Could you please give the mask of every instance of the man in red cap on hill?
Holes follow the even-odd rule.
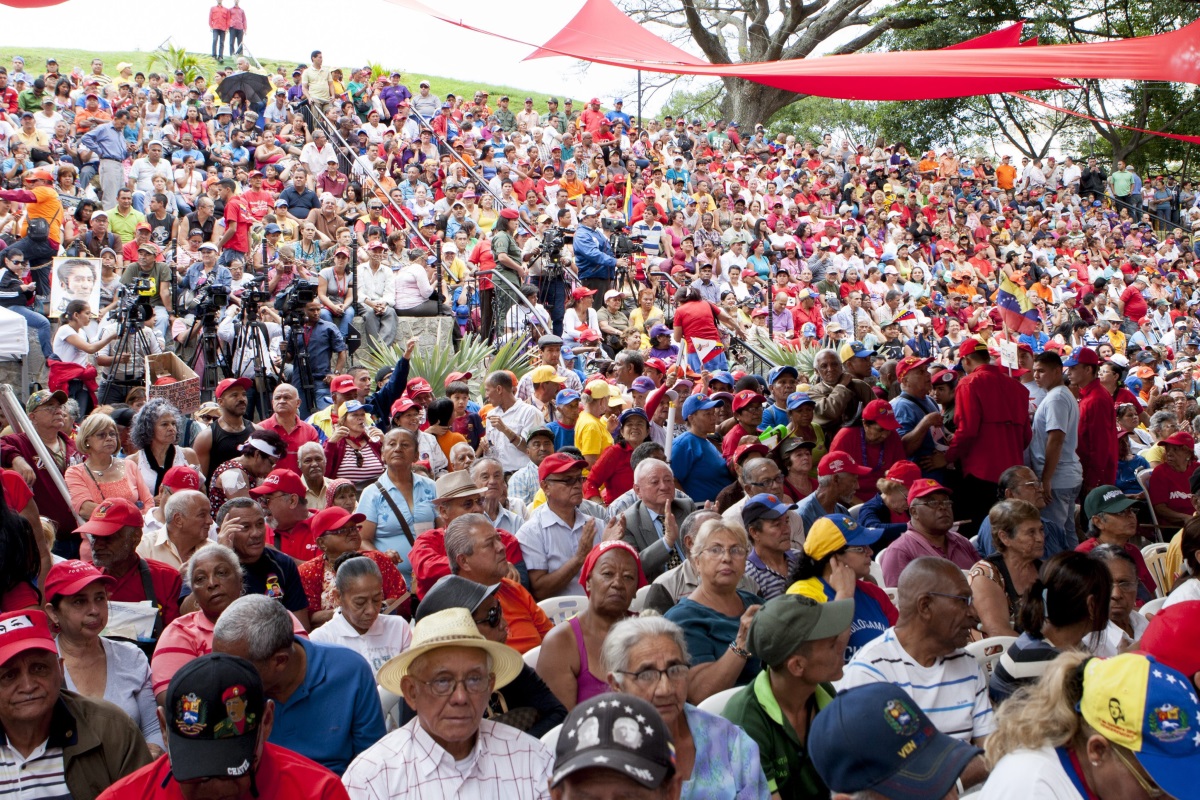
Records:
[[[1115,406],[1110,395],[1097,379],[1101,361],[1096,351],[1080,346],[1062,363],[1067,369],[1068,380],[1077,393],[1079,410],[1078,443],[1076,451],[1083,470],[1083,481],[1080,497],[1098,486],[1116,484],[1118,445]]]
[[[266,536],[269,544],[289,556],[301,562],[307,561],[319,555],[315,537],[309,526],[309,512],[307,504],[307,489],[301,476],[291,470],[277,468],[270,473],[258,487],[250,489],[250,495],[258,501],[268,517]]]
[[[936,455],[928,462],[931,467],[942,467],[948,462],[959,461],[962,477],[956,496],[955,517],[967,521],[960,529],[965,536],[973,535],[997,498],[999,476],[1007,468],[1024,462],[1024,452],[1032,438],[1027,389],[992,363],[986,344],[972,337],[963,342],[959,349],[959,357],[967,375],[958,383],[955,393],[955,419],[957,431],[944,458]]]
[[[92,550],[92,561],[100,571],[116,580],[109,594],[109,600],[134,603],[148,600],[160,610],[151,636],[156,640],[165,626],[179,616],[179,601],[183,581],[178,570],[160,562],[139,557],[136,550],[142,538],[143,518],[137,506],[123,498],[108,498],[95,508],[89,521],[79,527],[77,532],[86,535]]]

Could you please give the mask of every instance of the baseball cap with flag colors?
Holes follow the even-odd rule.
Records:
[[[1196,776],[1200,773],[1200,704],[1188,678],[1148,656],[1137,653],[1127,653],[1111,658],[1090,658],[1083,667],[1083,689],[1079,709],[1084,720],[1108,741],[1132,751],[1151,779],[1166,793],[1177,798],[1194,797]]]

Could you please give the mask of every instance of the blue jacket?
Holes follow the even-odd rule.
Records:
[[[180,284],[183,288],[195,290],[199,287],[198,281],[204,269],[202,262],[195,262],[188,269]],[[232,278],[230,270],[225,266],[217,264],[206,283],[210,282],[218,286],[231,287]]]
[[[574,253],[579,279],[614,279],[615,273],[616,259],[607,240],[600,231],[581,225],[576,230],[574,242]]]

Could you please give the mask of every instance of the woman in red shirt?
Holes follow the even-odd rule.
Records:
[[[872,471],[861,479],[856,495],[859,502],[865,502],[875,497],[877,481],[884,477],[892,465],[907,458],[903,443],[898,433],[899,423],[890,404],[883,400],[873,400],[863,409],[861,425],[843,428],[835,435],[829,450],[849,453],[857,459],[859,464],[868,466]]]
[[[623,412],[618,419],[618,432],[613,446],[604,450],[591,469],[585,482],[584,495],[587,499],[601,498],[606,506],[634,487],[634,476],[630,461],[633,450],[649,437],[649,418],[644,410],[636,408]]]

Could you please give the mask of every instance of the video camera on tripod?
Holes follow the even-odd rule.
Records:
[[[220,311],[228,306],[230,295],[230,288],[212,283],[207,283],[199,289],[195,296],[196,316],[205,323],[215,323]]]
[[[541,245],[535,255],[545,258],[544,275],[550,278],[561,277],[564,273],[564,265],[562,261],[563,251],[566,245],[574,243],[574,231],[557,226],[553,226],[547,230],[543,236]]]
[[[627,234],[628,229],[622,217],[601,220],[601,227],[609,236],[609,243],[615,258],[624,258],[645,252],[642,244]]]
[[[317,283],[297,278],[275,300],[275,308],[285,320],[296,320],[296,324],[302,324],[304,307],[317,298]],[[269,299],[269,294],[263,293],[264,299]]]

